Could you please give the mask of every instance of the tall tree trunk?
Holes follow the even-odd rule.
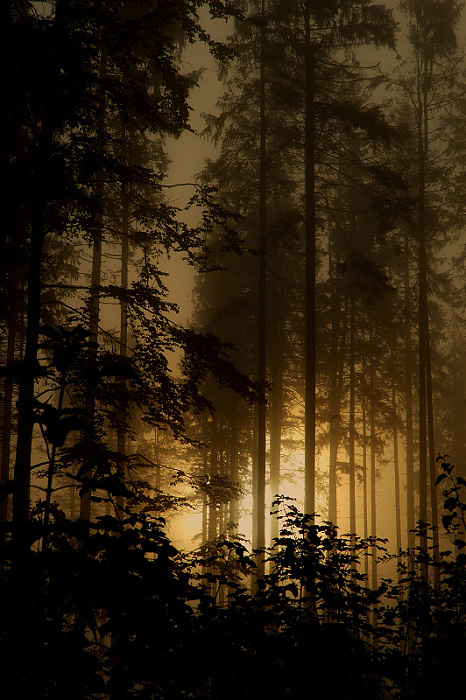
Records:
[[[362,334],[361,345],[362,343],[361,366],[361,387],[362,441],[362,478],[363,500],[363,537],[366,541],[369,536],[369,490],[368,467],[368,452],[367,409],[368,400],[367,393],[367,356],[365,330],[366,316],[363,308],[361,322]],[[365,586],[369,587],[369,568],[370,554],[366,548],[364,554],[364,566]]]
[[[336,354],[333,374],[331,388],[334,398],[331,402],[333,412],[330,417],[330,442],[329,465],[329,519],[334,525],[338,525],[338,510],[337,487],[338,475],[337,471],[340,436],[341,415],[340,415],[344,386],[344,377],[348,324],[348,300],[346,299],[343,315],[343,321],[339,340],[338,335],[339,325],[335,326],[336,330],[335,341],[335,350]],[[338,305],[337,314],[340,315],[339,300]]]
[[[12,413],[13,387],[13,381],[12,377],[6,376],[3,381],[3,400],[2,423],[1,467],[0,473],[2,486],[6,488],[10,480],[11,441],[11,437],[13,428]],[[8,323],[8,335],[6,357],[6,364],[12,363],[14,359],[14,354],[16,334],[16,323],[14,318]],[[7,494],[0,502],[0,522],[6,522],[8,518],[8,504],[9,500]]]
[[[316,339],[315,298],[316,240],[315,183],[315,54],[311,36],[310,0],[304,1],[305,63],[305,190],[304,194],[306,283],[305,288],[305,464],[304,487],[304,511],[312,515],[315,511],[315,471],[316,387]]]
[[[101,173],[97,173],[95,187],[96,214],[95,215],[92,263],[91,286],[89,296],[89,340],[97,346],[99,327],[100,299],[101,271],[102,256],[104,181]],[[86,407],[90,423],[89,428],[90,436],[94,439],[95,400],[95,385],[96,379],[95,374],[97,366],[97,347],[90,347],[89,352],[89,360],[88,364],[89,374],[86,393]],[[91,520],[91,493],[88,491],[82,494],[80,504],[80,520]],[[102,97],[100,108],[100,122],[99,127],[101,140],[103,144],[105,127],[105,102]],[[105,76],[107,60],[106,50],[102,47],[99,68],[99,75],[101,79]],[[88,479],[92,474],[88,472],[84,476]]]
[[[46,234],[46,217],[47,187],[49,180],[48,172],[51,156],[53,136],[54,131],[52,117],[47,109],[44,115],[39,138],[39,155],[34,179],[36,188],[32,209],[30,239],[29,265],[27,287],[26,326],[26,338],[23,362],[18,391],[18,419],[16,457],[14,471],[13,512],[13,526],[18,543],[25,544],[22,540],[22,534],[29,517],[32,442],[34,423],[34,391],[38,365],[38,349],[41,308],[42,284],[41,280],[44,242]]]
[[[465,448],[466,440],[466,405],[465,401],[466,391],[466,378],[463,374],[462,369],[464,365],[465,352],[463,348],[463,341],[462,334],[458,332],[457,315],[456,310],[452,310],[452,337],[454,365],[454,391],[452,411],[453,415],[452,437],[453,453],[453,461],[456,467],[456,473],[464,479],[466,476],[466,452]]]
[[[362,386],[362,440],[363,458],[362,462],[363,472],[363,536],[366,541],[369,535],[368,518],[368,475],[367,452],[367,405],[365,384]],[[364,563],[365,585],[369,586],[369,561],[370,557],[367,548],[364,553]],[[365,383],[365,365],[364,358],[363,360],[362,375],[364,383]]]
[[[129,238],[129,200],[127,195],[123,193],[122,203],[121,259],[120,282],[122,290],[127,291],[128,287]],[[120,481],[124,481],[126,468],[126,462],[125,462],[127,447],[126,440],[126,424],[127,402],[125,396],[125,392],[127,388],[127,384],[126,380],[121,380],[121,386],[123,395],[120,408],[120,424],[117,439],[117,451],[119,454],[119,465],[118,469]],[[120,336],[119,351],[120,357],[124,362],[128,356],[128,306],[126,298],[122,298],[120,305]],[[120,495],[117,499],[116,505],[118,518],[124,506],[124,500]],[[127,147],[131,145],[126,143],[127,134],[125,127],[123,130],[123,147],[126,153]]]
[[[415,521],[414,492],[414,439],[413,416],[413,357],[410,312],[410,277],[408,236],[406,232],[405,237],[405,270],[404,293],[404,312],[405,316],[404,329],[405,359],[405,431],[406,445],[405,449],[406,457],[407,491],[407,514],[408,548],[409,552],[414,552],[415,541],[414,534]]]
[[[429,461],[430,499],[430,515],[432,530],[434,569],[434,581],[437,588],[440,584],[439,572],[440,556],[439,527],[438,512],[438,496],[436,484],[437,472],[437,467],[435,449],[434,421],[432,379],[431,364],[430,341],[428,332],[427,338],[426,355],[426,381],[427,403],[427,421]]]
[[[122,396],[120,398],[119,415],[119,423],[117,431],[118,475],[120,482],[124,482],[126,470],[127,441],[126,436],[127,404],[125,393],[127,389],[127,383],[125,379],[120,380]],[[129,228],[129,197],[124,193],[122,199],[121,246],[120,285],[123,292],[128,289]],[[120,359],[123,363],[128,356],[128,306],[125,296],[120,300],[120,332],[119,351]],[[120,634],[114,632],[111,639],[112,653],[110,687],[111,687],[110,700],[116,700],[118,693],[112,682],[112,671],[114,674],[122,661],[117,650]],[[113,503],[116,517],[122,520],[125,502],[123,495],[118,495]],[[123,127],[122,141],[125,157],[128,145],[126,141],[127,137],[126,128]],[[100,195],[103,197],[103,190]]]
[[[253,519],[255,527],[255,538],[254,545],[256,549],[265,549],[265,489],[266,467],[266,410],[265,393],[266,371],[266,254],[267,239],[266,230],[267,223],[266,214],[266,118],[265,110],[266,88],[265,62],[266,28],[263,23],[260,30],[260,132],[259,215],[259,283],[258,336],[258,379],[261,385],[259,402],[257,407],[258,415],[257,452],[255,486],[253,504]],[[262,578],[264,573],[263,557],[259,556],[257,560],[257,579]],[[262,0],[261,9],[262,22],[265,22],[265,0]]]
[[[238,431],[238,422],[237,407],[235,404],[232,409],[230,423],[230,479],[234,484],[238,484],[239,480],[239,454]],[[238,499],[236,496],[231,499],[230,506],[230,535],[233,540],[238,532],[239,516],[239,504]]]
[[[211,482],[215,480],[219,472],[218,447],[218,433],[217,416],[213,415],[211,422],[211,434],[210,441],[211,445],[210,450],[210,476]],[[218,507],[211,494],[210,499],[208,513],[208,541],[211,542],[217,538],[218,534]]]
[[[157,426],[154,429],[154,462],[156,465],[156,473],[155,486],[158,491],[160,491],[162,487],[161,471],[160,460],[160,443],[159,430]],[[206,473],[206,469],[204,473]]]
[[[349,360],[349,368],[350,372],[349,377],[349,492],[350,520],[350,533],[352,536],[356,534],[356,483],[355,440],[355,345],[355,318],[354,299],[350,300],[350,337]]]
[[[218,532],[219,536],[223,539],[225,538],[226,518],[225,519],[226,512],[225,503],[221,500],[218,505]],[[224,477],[226,474],[225,458],[226,456],[223,444],[222,444],[219,451],[219,473],[220,477]]]
[[[426,366],[426,350],[428,339],[427,279],[427,267],[425,233],[425,204],[424,200],[425,194],[425,168],[424,164],[425,158],[422,133],[422,121],[418,124],[419,134],[419,176],[418,231],[419,239],[418,262],[419,283],[418,294],[418,318],[419,340],[418,351],[419,373],[419,515],[424,527],[428,520],[427,485],[428,474],[427,465],[427,389]],[[427,539],[426,534],[422,539],[422,547],[427,551]]]
[[[329,279],[331,286],[331,356],[330,360],[331,366],[329,408],[329,487],[328,498],[329,505],[328,520],[336,525],[337,521],[337,456],[340,437],[341,407],[341,394],[339,378],[342,374],[342,354],[343,342],[339,344],[340,320],[340,296],[336,288],[335,279],[335,265],[332,253],[331,242],[329,238],[328,250],[329,260]]]
[[[370,470],[371,492],[371,537],[377,537],[377,513],[376,490],[376,444],[375,421],[376,408],[375,393],[375,370],[374,366],[375,362],[374,351],[372,348],[372,353],[370,365],[370,400],[369,404],[370,416]],[[377,549],[375,545],[371,549],[372,558],[371,563],[371,584],[373,589],[376,589],[378,585],[377,566]],[[371,330],[370,337],[370,342],[372,347],[373,335]]]
[[[239,449],[238,426],[238,403],[234,397],[231,409],[229,427],[230,431],[229,440],[229,480],[237,486],[239,482]],[[229,529],[228,536],[230,541],[235,541],[237,537],[239,529],[239,501],[237,496],[233,496],[229,505]],[[232,587],[229,587],[228,592],[233,596],[236,590]],[[230,555],[231,559],[235,558],[235,553],[231,550]]]
[[[394,473],[395,516],[397,552],[398,560],[401,565],[402,538],[401,521],[401,505],[400,482],[399,454],[398,437],[396,393],[395,378],[395,334],[394,329],[391,335],[390,360],[391,388],[392,425],[393,447]]]
[[[272,500],[279,494],[280,490],[281,437],[282,432],[283,410],[283,364],[284,360],[283,355],[283,319],[274,314],[274,324],[271,347],[271,367],[273,388],[271,394],[270,427],[270,492]],[[271,540],[279,536],[279,522],[277,516],[271,515]]]
[[[89,339],[91,343],[97,344],[98,340],[100,300],[101,269],[102,251],[102,213],[100,209],[103,199],[103,182],[99,177],[96,187],[96,195],[100,210],[96,216],[96,224],[94,234],[91,283],[89,305]],[[89,418],[89,435],[94,439],[95,428],[94,424],[96,403],[95,388],[97,365],[97,348],[92,346],[89,350],[88,368],[89,372],[86,393],[86,408]],[[91,492],[87,491],[81,495],[80,506],[80,520],[91,520]],[[89,479],[92,473],[88,471],[84,476]]]
[[[53,482],[55,474],[55,465],[57,448],[56,444],[52,444],[52,448],[49,453],[49,448],[47,445],[47,453],[49,457],[47,469],[47,482],[45,499],[43,524],[44,528],[42,543],[42,548],[44,552],[48,546],[48,530],[53,488]],[[59,387],[59,392],[57,404],[57,415],[59,419],[63,409],[65,396],[65,392],[67,381],[67,374],[65,369],[60,376]]]
[[[208,416],[206,411],[204,411],[202,422],[202,439],[205,446],[203,448],[203,475],[207,478],[209,474],[209,453],[207,445],[209,441],[208,432]],[[203,492],[202,513],[202,528],[201,541],[203,546],[207,544],[208,540],[208,503],[209,499],[207,493]]]
[[[427,282],[428,276],[426,229],[426,167],[429,144],[428,87],[432,68],[430,59],[426,54],[421,58],[418,53],[417,93],[418,123],[418,152],[419,166],[418,199],[419,275],[419,417],[420,489],[420,519],[425,523],[430,522],[433,528],[434,550],[434,560],[438,563],[439,555],[437,495],[435,486],[436,472],[431,364],[430,357],[430,342]],[[424,535],[421,539],[421,545],[427,553],[427,534],[423,529]],[[430,483],[430,514],[428,514],[428,483]],[[434,567],[435,582],[438,586],[438,568]],[[425,566],[422,572],[427,579],[428,573]]]

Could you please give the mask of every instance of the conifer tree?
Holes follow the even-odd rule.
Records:
[[[48,458],[49,472],[76,468],[82,496],[82,516],[88,519],[90,493],[101,484],[118,482],[106,470],[118,467],[105,442],[105,421],[116,422],[112,402],[120,403],[124,379],[130,383],[131,406],[138,406],[148,421],[179,436],[184,434],[184,417],[189,407],[206,405],[201,393],[202,372],[232,383],[243,396],[252,388],[246,377],[237,372],[224,354],[224,347],[212,338],[200,336],[171,322],[167,316],[173,305],[166,301],[160,266],[162,253],[183,249],[193,264],[201,260],[206,230],[226,219],[201,187],[191,203],[200,209],[201,224],[190,228],[179,220],[177,210],[164,202],[164,173],[158,140],[167,134],[178,135],[188,126],[188,93],[197,76],[182,74],[178,60],[182,41],[204,40],[218,59],[223,48],[210,38],[199,22],[197,2],[164,3],[164,11],[152,1],[120,4],[103,0],[90,6],[79,0],[68,2],[57,0],[38,13],[35,3],[11,2],[8,7],[9,39],[18,46],[7,101],[7,125],[10,135],[6,175],[24,183],[10,203],[4,244],[12,247],[19,227],[26,262],[26,334],[24,356],[7,367],[18,384],[18,428],[13,487],[13,524],[20,544],[26,547],[25,527],[29,519],[31,476],[34,472],[36,456],[35,426],[40,429],[46,450],[55,456]],[[56,364],[58,336],[68,337],[86,318],[86,271],[82,266],[78,285],[58,275],[51,283],[45,274],[55,246],[63,243],[71,249],[93,248],[91,291],[87,303],[91,316],[87,345],[71,350],[72,364],[65,369],[71,409],[59,399],[52,379],[62,372]],[[132,202],[134,223],[129,233],[139,250],[139,277],[127,286],[108,284],[100,274],[102,253],[112,243],[116,189]],[[137,335],[130,364],[105,349],[112,344],[110,332],[101,333],[98,304],[104,299],[117,299],[128,312]],[[171,377],[165,352],[175,348],[185,349],[180,380]],[[125,155],[123,128],[131,129],[140,145],[129,160]],[[50,293],[61,289],[74,299],[69,304]],[[217,3],[210,9],[217,17],[227,10]],[[53,344],[43,329],[44,320],[52,328]],[[83,438],[64,445],[70,433]],[[52,302],[66,314],[52,310]],[[2,286],[13,279],[2,276]],[[137,154],[150,152],[149,160]]]

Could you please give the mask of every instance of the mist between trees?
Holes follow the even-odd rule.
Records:
[[[388,7],[365,0],[268,0],[225,3],[221,0],[51,1],[10,0],[1,6],[5,29],[4,198],[0,259],[2,404],[0,634],[5,696],[45,700],[287,697],[325,692],[330,699],[427,698],[462,690],[466,635],[465,514],[466,510],[465,231],[466,70],[462,7],[454,0],[410,0]],[[214,114],[204,114],[207,157],[201,172],[193,178],[188,151],[171,166],[169,143],[190,131],[192,89],[202,97],[202,67],[193,64],[198,46],[210,67],[217,65],[221,92]],[[169,541],[170,527],[188,514],[194,525],[182,552]],[[177,295],[188,265],[193,301],[180,309]]]

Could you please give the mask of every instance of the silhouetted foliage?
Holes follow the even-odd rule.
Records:
[[[164,520],[134,513],[98,517],[95,522],[69,521],[62,512],[55,512],[47,550],[37,548],[43,533],[39,516],[28,525],[32,546],[26,564],[28,597],[23,598],[24,584],[18,589],[12,541],[3,527],[1,549],[1,615],[0,650],[5,669],[4,677],[22,698],[52,700],[62,698],[205,698],[221,700],[262,695],[277,698],[295,698],[309,674],[317,676],[329,697],[346,699],[419,698],[440,692],[446,677],[451,689],[461,686],[462,666],[460,661],[466,649],[466,581],[464,553],[443,552],[439,564],[428,554],[427,567],[440,566],[441,589],[420,575],[425,548],[420,546],[405,561],[396,584],[386,578],[377,590],[371,591],[360,568],[361,558],[376,545],[380,557],[388,557],[384,542],[366,541],[340,533],[331,523],[315,524],[315,518],[300,512],[291,500],[281,497],[275,503],[281,524],[279,537],[264,553],[266,574],[251,594],[248,582],[256,567],[255,558],[241,541],[217,541],[188,555],[178,554],[163,532]],[[443,473],[457,493],[456,509],[466,510],[452,465],[443,460]],[[444,490],[446,510],[452,509],[450,488]],[[220,597],[222,587],[228,595]]]

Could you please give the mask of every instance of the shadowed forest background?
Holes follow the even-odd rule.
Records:
[[[48,2],[8,0],[1,4],[5,43],[3,228],[0,241],[1,327],[0,643],[5,697],[39,700],[283,699],[320,692],[332,700],[431,698],[463,691],[466,647],[466,238],[466,51],[463,6],[454,0],[406,0],[379,5],[369,0],[56,0]]]

